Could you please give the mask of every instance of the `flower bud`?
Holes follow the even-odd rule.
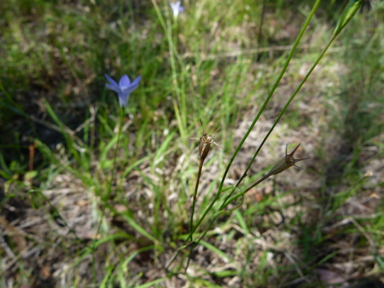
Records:
[[[350,0],[348,4],[344,10],[337,24],[334,32],[333,35],[335,35],[339,34],[342,30],[348,23],[353,17],[356,13],[365,0]]]

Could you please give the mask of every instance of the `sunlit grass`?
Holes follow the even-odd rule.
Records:
[[[292,6],[280,1],[225,1],[218,7],[214,1],[184,1],[185,11],[174,21],[167,1],[159,1],[157,12],[151,1],[117,1],[106,3],[80,1],[76,3],[14,0],[1,3],[0,10],[5,12],[1,20],[0,95],[0,121],[3,138],[0,156],[1,178],[5,192],[1,207],[2,247],[2,286],[26,284],[85,287],[95,284],[101,287],[163,287],[167,284],[209,287],[272,286],[293,283],[307,287],[318,287],[319,268],[338,271],[347,278],[355,272],[360,276],[379,275],[383,269],[383,216],[382,212],[383,182],[380,169],[383,157],[382,133],[383,83],[383,28],[377,17],[383,12],[380,5],[365,14],[358,14],[336,41],[285,113],[251,167],[244,181],[244,188],[257,181],[284,153],[285,145],[303,143],[299,157],[312,156],[303,166],[306,171],[289,170],[253,189],[247,194],[240,209],[233,213],[220,215],[199,246],[193,250],[189,269],[175,277],[167,276],[163,269],[188,236],[193,191],[199,162],[196,142],[186,138],[198,138],[202,135],[201,118],[209,135],[221,126],[214,140],[225,149],[212,147],[205,162],[196,202],[195,219],[200,219],[214,197],[228,161],[269,93],[310,10],[310,5],[299,4]],[[246,141],[225,180],[224,187],[234,186],[283,107],[330,38],[342,8],[328,6],[320,9],[302,39],[275,94]],[[117,141],[119,114],[118,97],[105,88],[105,72],[117,79],[123,75],[142,75],[140,86],[130,97],[124,116],[116,159],[116,171],[112,173],[114,149]],[[174,263],[174,272],[183,272],[189,251],[181,253]],[[194,239],[201,235],[213,217],[210,213],[195,234]],[[100,236],[95,236],[97,224],[104,207],[107,215],[101,223]],[[109,199],[104,199],[111,176],[113,180]],[[343,268],[347,260],[355,263],[352,271]],[[27,254],[34,248],[39,249],[40,254]],[[32,168],[30,149],[35,151]]]

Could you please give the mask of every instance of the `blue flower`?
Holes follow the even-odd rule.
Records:
[[[122,76],[118,84],[110,77],[106,74],[105,75],[105,76],[110,83],[111,84],[105,84],[107,88],[114,91],[118,94],[119,102],[120,107],[126,107],[129,97],[130,93],[137,89],[140,81],[141,80],[141,76],[137,77],[132,83],[127,75]]]
[[[183,11],[184,11],[184,7],[182,6],[181,5],[181,1],[176,1],[175,3],[171,2],[170,3],[174,16],[174,17],[178,17],[178,14]]]

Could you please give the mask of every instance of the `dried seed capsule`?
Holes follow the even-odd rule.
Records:
[[[199,152],[200,158],[203,162],[207,156],[210,149],[211,143],[208,138],[209,136],[205,134],[201,137],[200,136]]]
[[[199,152],[200,158],[204,163],[204,161],[208,154],[211,146],[211,144],[213,144],[223,149],[220,145],[215,142],[212,137],[217,133],[219,129],[217,129],[215,133],[211,135],[208,135],[203,128],[203,135],[199,138],[188,138],[190,139],[194,139],[199,140]],[[200,119],[201,126],[203,126],[202,122]]]
[[[278,174],[284,171],[292,166],[296,166],[296,167],[301,168],[297,166],[294,164],[296,163],[303,160],[309,159],[310,157],[298,159],[294,159],[294,154],[300,145],[300,144],[289,154],[287,154],[287,145],[286,148],[286,156],[279,160],[273,167],[267,175],[269,176]]]

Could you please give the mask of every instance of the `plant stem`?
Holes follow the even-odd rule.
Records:
[[[264,176],[259,180],[244,191],[231,197],[230,199],[225,199],[229,201],[227,201],[223,203],[219,210],[220,211],[224,210],[230,203],[238,198],[242,197],[254,187],[256,186],[271,176],[268,172],[268,174]],[[213,217],[213,218],[206,229],[205,229],[203,233],[199,238],[191,247],[190,253],[185,271],[186,273],[187,268],[188,268],[191,256],[192,248],[193,247],[197,246],[200,242],[205,236],[206,234],[211,228],[213,224],[216,220],[221,214],[217,212],[217,215]],[[232,209],[229,212],[239,207],[239,206]],[[241,207],[242,203],[241,201],[240,205]]]
[[[291,50],[287,60],[273,87],[263,105],[251,125],[242,139],[239,145],[233,155],[229,163],[226,168],[219,187],[218,192],[213,200],[208,207],[204,212],[202,216],[199,220],[194,229],[195,230],[197,229],[213,206],[218,199],[221,193],[224,183],[224,181],[228,173],[230,167],[245,141],[248,137],[253,128],[267,105],[279,83],[282,77],[286,70],[296,48],[305,30],[313,16],[317,8],[320,3],[320,0],[317,0],[310,14],[307,19],[296,40]],[[237,188],[240,183],[242,179],[246,176],[246,174],[254,160],[252,159],[251,163],[243,174],[239,181],[236,185]],[[231,192],[226,199],[233,195]]]
[[[196,181],[194,193],[193,198],[191,215],[190,224],[190,233],[189,237],[191,240],[192,242],[193,236],[193,221],[195,206],[196,202],[197,194],[198,189],[201,175],[202,167],[203,167],[204,159],[200,159],[200,161],[197,178]]]
[[[236,187],[240,184],[241,180],[245,177],[246,173],[250,167],[260,150],[275,127],[293,99],[301,88],[312,72],[326,52],[336,37],[338,35],[334,35],[331,39],[318,58],[306,75],[300,84],[286,104],[283,109],[280,113],[274,124],[263,140],[246,170],[246,171],[240,179]],[[266,179],[272,175],[268,174],[254,184],[246,189],[245,191],[236,195],[232,197],[232,192],[228,195],[222,205],[220,206],[219,211],[221,211],[230,203],[234,200],[242,196],[255,186],[259,184]],[[212,226],[214,222],[218,216],[213,218],[201,237],[195,242],[196,247],[202,239]]]
[[[178,56],[177,47],[177,30],[176,31],[175,40],[173,39],[172,32],[172,25],[169,20],[165,21],[163,16],[158,5],[155,0],[152,0],[152,4],[153,4],[161,25],[164,31],[167,38],[169,49],[170,61],[172,73],[172,83],[173,83],[177,101],[173,101],[175,113],[177,120],[179,130],[182,138],[186,138],[186,132],[184,128],[186,127],[186,119],[187,115],[185,97],[184,93],[181,95],[179,84],[178,80],[176,62],[174,58]],[[176,29],[177,29],[177,22],[175,25]]]
[[[293,45],[286,61],[267,98],[264,102],[259,112],[253,121],[231,158],[227,166],[220,183],[218,191],[212,201],[206,209],[194,228],[192,234],[195,232],[214,205],[219,198],[224,184],[224,181],[234,160],[239,152],[242,146],[257,122],[272,96],[284,74],[293,55],[305,31],[316,11],[320,3],[320,0],[317,0],[314,5],[301,30]],[[235,187],[238,187],[243,179],[245,178],[246,174],[254,160],[254,157],[250,164],[237,183]],[[166,269],[170,268],[169,267],[176,258],[181,251],[179,249],[168,265]],[[232,191],[227,197],[219,209],[219,212],[223,207],[223,206],[232,195]],[[211,227],[216,218],[213,218],[208,226]],[[190,240],[189,236],[184,242],[183,246]]]
[[[122,129],[122,125],[124,112],[124,108],[122,107],[121,107],[119,113],[118,129],[117,140],[116,146],[114,152],[113,165],[110,179],[107,187],[107,191],[106,196],[101,198],[105,203],[108,202],[112,190],[112,186],[114,175],[117,159],[117,153]],[[95,239],[93,240],[92,251],[93,275],[94,279],[95,286],[96,284],[96,270],[94,258],[94,254],[97,237],[99,233],[101,226],[102,221],[104,217],[106,208],[105,204],[102,209],[102,211],[100,219],[96,230]]]
[[[196,181],[194,193],[193,198],[192,208],[190,222],[190,231],[189,238],[191,239],[191,243],[193,240],[193,221],[195,206],[196,202],[196,198],[200,180],[201,174],[202,169],[205,158],[201,158],[200,161],[197,178]],[[185,273],[187,268],[188,268],[192,253],[194,246],[192,243],[190,246],[190,251],[187,264],[185,271]]]

